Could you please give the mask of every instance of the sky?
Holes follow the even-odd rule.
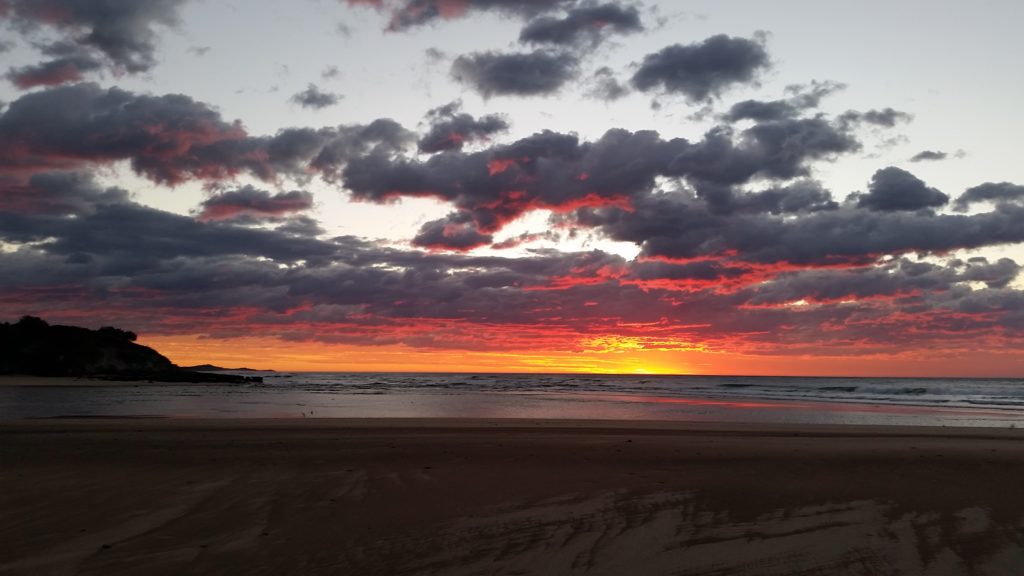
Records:
[[[692,0],[649,2],[607,0],[0,0],[0,322],[34,314],[55,323],[126,328],[180,365],[208,363],[284,370],[549,372],[1024,377],[1024,169],[1017,139],[1023,131],[1020,6],[1015,0],[932,1]]]

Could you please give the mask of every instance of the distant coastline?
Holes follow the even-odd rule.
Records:
[[[218,366],[211,364],[201,364],[199,365],[179,367],[183,370],[201,372],[250,372],[273,373],[277,371],[266,369],[255,369],[246,367],[234,368],[230,368]]]

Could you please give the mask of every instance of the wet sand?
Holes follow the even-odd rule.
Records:
[[[174,386],[193,386],[206,384],[213,386],[222,386],[241,385],[240,383],[222,382],[197,382],[181,381],[169,382],[158,380],[115,380],[93,377],[48,376],[12,375],[0,375],[0,388],[74,388],[107,387]]]
[[[101,386],[136,386],[146,384],[146,382],[136,381],[112,381],[81,377],[70,377],[58,376],[54,377],[18,375],[0,375],[0,387],[78,387]]]
[[[0,574],[427,574],[460,575],[483,574],[830,574],[1024,574],[1024,434],[1021,430],[782,426],[720,424],[480,420],[239,420],[81,419],[0,422]]]

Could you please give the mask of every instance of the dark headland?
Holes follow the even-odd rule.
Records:
[[[183,368],[178,366],[154,349],[136,343],[137,335],[133,332],[112,327],[103,327],[97,330],[74,326],[52,325],[38,317],[26,316],[15,323],[0,323],[0,374],[84,378],[117,381],[126,381],[238,383],[261,382],[261,377],[201,371],[201,367]]]

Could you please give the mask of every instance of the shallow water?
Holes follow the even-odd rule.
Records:
[[[1024,379],[924,379],[559,375],[486,374],[257,373],[265,377],[262,384],[230,385],[102,385],[79,387],[0,387],[0,419],[82,416],[234,417],[413,417],[630,419],[743,422],[979,426],[1003,427],[1024,425]]]

